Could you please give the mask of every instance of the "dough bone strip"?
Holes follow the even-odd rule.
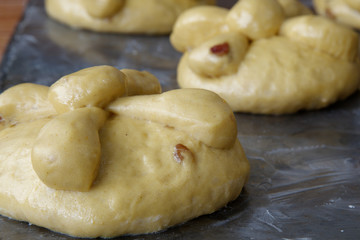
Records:
[[[161,123],[165,125],[187,133],[194,138],[199,140],[209,146],[216,148],[229,148],[233,146],[237,136],[237,128],[235,118],[231,109],[223,99],[213,92],[195,89],[174,90],[161,94],[151,95],[145,96],[127,97],[120,98],[110,104],[107,108],[107,110],[120,115],[125,115],[140,119],[144,119],[155,122]],[[209,101],[213,104],[211,106],[207,105]]]

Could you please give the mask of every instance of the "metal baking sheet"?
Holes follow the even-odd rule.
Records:
[[[175,239],[360,239],[359,223],[360,219],[360,94],[358,92],[346,100],[319,111],[301,112],[293,115],[279,116],[269,116],[246,114],[236,114],[238,126],[238,137],[242,144],[251,164],[251,175],[243,192],[239,198],[222,209],[212,214],[203,216],[156,234],[123,237],[120,239],[156,239],[160,240]],[[108,34],[100,34],[87,31],[72,29],[48,18],[44,10],[42,1],[32,0],[28,5],[24,16],[17,28],[0,68],[0,92],[16,84],[28,82],[50,85],[62,76],[86,67],[107,64],[120,68],[130,68],[149,71],[159,78],[164,91],[176,88],[176,67],[181,54],[175,51],[170,44],[167,36],[155,36]],[[74,238],[52,232],[46,229],[0,216],[0,240],[30,239],[65,240]]]

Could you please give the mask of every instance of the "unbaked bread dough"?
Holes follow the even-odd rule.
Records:
[[[287,18],[293,17],[297,16],[302,15],[307,15],[312,14],[312,10],[305,5],[300,1],[296,0],[277,0],[278,2],[282,7],[284,11],[286,19]]]
[[[126,0],[46,0],[45,5],[48,15],[56,20],[76,28],[82,28],[102,32],[108,32],[146,34],[166,34],[170,32],[176,19],[180,13],[187,9],[198,5],[209,4],[214,4],[216,0]]]
[[[54,231],[80,237],[112,237],[124,234],[134,234],[155,232],[204,214],[212,213],[239,195],[249,174],[249,164],[237,137],[237,126],[232,110],[216,93],[198,89],[179,89],[160,94],[161,88],[156,78],[149,73],[126,69],[120,71],[110,66],[99,66],[86,69],[63,77],[50,87],[27,83],[15,86],[0,94],[0,213],[12,218],[45,227]]]
[[[216,92],[227,101],[234,111],[264,114],[283,114],[292,113],[304,109],[308,110],[323,108],[336,101],[347,97],[358,89],[360,78],[360,65],[358,57],[358,43],[359,39],[357,33],[346,27],[319,16],[308,14],[290,18],[286,18],[284,7],[275,0],[241,0],[229,10],[214,6],[197,7],[184,12],[179,18],[170,37],[172,45],[179,51],[184,52],[178,66],[177,75],[178,84],[182,88],[202,88]]]
[[[323,16],[325,16],[329,18],[359,30],[360,28],[360,0],[313,0],[313,2],[316,12]]]

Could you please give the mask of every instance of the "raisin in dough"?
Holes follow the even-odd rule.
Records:
[[[234,111],[262,114],[287,114],[299,111],[323,108],[336,101],[346,98],[358,89],[360,77],[360,66],[358,56],[358,34],[348,28],[323,17],[308,14],[287,18],[286,12],[292,12],[285,9],[284,1],[268,0],[241,0],[229,10],[213,6],[204,6],[188,10],[181,15],[175,24],[174,29],[170,37],[173,46],[179,51],[184,52],[179,64],[177,80],[180,88],[202,88],[216,92],[227,101]],[[302,14],[307,13],[302,11],[292,11]]]
[[[170,32],[175,21],[179,14],[186,9],[199,5],[206,4],[214,4],[215,0],[125,0],[46,0],[45,5],[48,15],[56,20],[76,28],[82,28],[102,32],[134,33],[155,34],[165,34]]]
[[[313,2],[316,12],[322,15],[339,22],[360,30],[360,0],[313,0]]]
[[[119,70],[109,66],[99,66],[82,70],[63,77],[50,87],[27,83],[15,86],[3,92],[0,97],[0,211],[2,215],[41,226],[57,232],[80,237],[112,237],[124,234],[135,234],[155,232],[204,214],[211,213],[238,197],[249,174],[249,164],[237,137],[236,121],[230,107],[214,92],[196,89],[180,89],[162,93],[158,80],[151,74],[128,69]]]

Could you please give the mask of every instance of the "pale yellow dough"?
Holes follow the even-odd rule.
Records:
[[[347,25],[356,29],[360,30],[360,0],[313,0],[313,2],[316,12],[321,15],[327,17],[331,19]]]
[[[57,232],[80,237],[113,237],[125,234],[135,234],[155,232],[205,214],[212,213],[238,197],[249,175],[249,164],[237,136],[236,122],[231,108],[216,93],[198,89],[179,89],[160,94],[161,88],[156,78],[149,73],[126,69],[120,71],[110,66],[99,66],[90,68],[65,76],[50,87],[33,84],[20,84],[5,91],[0,96],[0,214],[47,228]]]
[[[82,28],[100,32],[134,33],[139,34],[166,34],[171,32],[173,25],[180,13],[187,9],[198,5],[209,4],[214,4],[216,0],[59,0],[46,0],[45,5],[48,15],[56,20],[76,28]]]
[[[358,34],[351,29],[323,17],[312,15],[304,6],[299,3],[291,5],[291,1],[261,0],[241,0],[229,10],[214,6],[198,7],[184,12],[178,19],[171,34],[170,39],[175,49],[184,53],[178,66],[177,75],[178,84],[182,88],[201,88],[210,90],[217,93],[226,100],[234,111],[262,114],[285,114],[292,113],[302,110],[309,110],[323,108],[336,101],[346,98],[358,89],[360,80],[359,43]],[[211,34],[201,27],[207,24],[211,30]],[[256,7],[266,1],[266,8]],[[289,6],[300,6],[296,9],[289,9]],[[301,16],[290,17],[296,14]]]

